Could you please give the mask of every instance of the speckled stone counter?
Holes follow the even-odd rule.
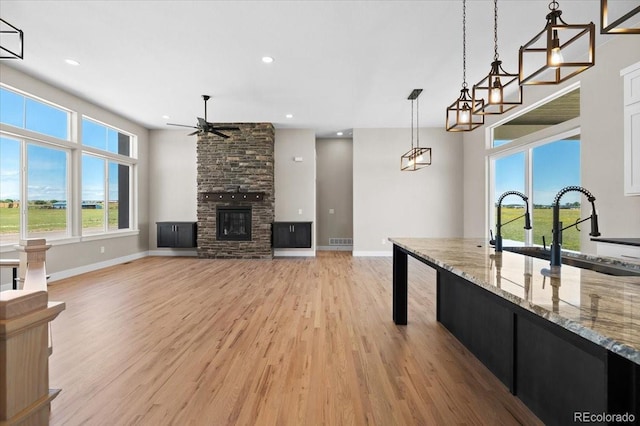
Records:
[[[446,239],[390,238],[391,242],[410,253],[453,273],[533,313],[640,365],[640,277],[621,277],[607,275],[565,265],[560,268],[560,272],[549,277],[549,262],[544,260],[509,252],[496,253],[485,241],[477,239]]]

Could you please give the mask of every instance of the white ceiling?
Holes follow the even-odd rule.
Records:
[[[462,82],[462,1],[166,1],[50,1],[0,0],[0,17],[25,31],[24,61],[4,61],[11,66],[60,87],[152,129],[169,128],[165,122],[195,124],[195,117],[204,115],[201,94],[210,94],[209,122],[272,122],[278,128],[312,128],[322,137],[355,128],[409,127],[411,115],[409,94],[413,88],[424,88],[420,101],[420,126],[444,126],[445,108],[457,98]],[[518,48],[543,29],[549,1],[499,0],[499,53],[506,71],[517,72]],[[484,77],[493,58],[493,0],[467,0],[467,80],[470,86]],[[561,0],[559,5],[568,24],[593,21],[599,29],[599,0]],[[68,57],[81,62],[76,68],[63,62]],[[260,59],[267,55],[276,59],[272,64],[264,64]],[[611,36],[598,36],[598,44]]]

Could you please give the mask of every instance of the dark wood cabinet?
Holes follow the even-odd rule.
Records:
[[[186,248],[192,248],[197,247],[197,228],[196,222],[157,222],[157,247]]]
[[[272,227],[273,243],[273,248],[311,248],[312,244],[312,222],[274,222]]]

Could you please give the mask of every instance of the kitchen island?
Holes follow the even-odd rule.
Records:
[[[483,239],[447,239],[391,238],[393,245],[393,320],[397,325],[407,324],[407,260],[409,255],[437,270],[437,319],[489,368],[516,395],[547,424],[568,424],[577,420],[576,416],[588,413],[634,415],[637,422],[640,415],[640,277],[612,276],[564,265],[551,271],[548,261],[509,252],[496,253]],[[611,419],[603,416],[604,424]]]

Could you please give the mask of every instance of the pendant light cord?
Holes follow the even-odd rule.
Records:
[[[498,11],[497,0],[494,0],[494,61],[497,61],[499,59],[498,48]]]
[[[463,0],[463,33],[462,31],[463,49],[463,89],[466,89],[468,86],[466,80],[466,0]]]
[[[414,101],[412,98],[411,103],[411,147],[413,150],[414,132],[414,121],[413,123],[414,117]]]

